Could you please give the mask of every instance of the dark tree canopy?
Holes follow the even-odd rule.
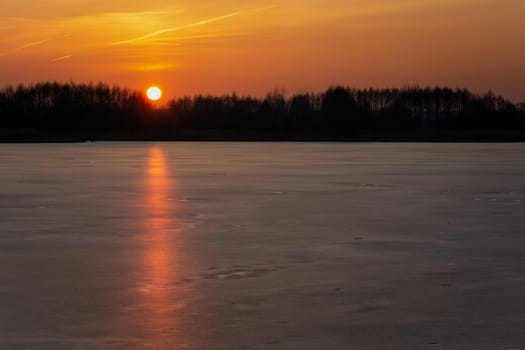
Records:
[[[0,90],[0,129],[34,129],[62,133],[114,132],[160,130],[164,132],[187,130],[246,131],[274,133],[310,133],[343,136],[352,135],[361,129],[376,130],[525,130],[525,103],[515,104],[491,92],[480,96],[464,89],[407,87],[402,89],[355,89],[339,86],[329,88],[325,93],[303,93],[287,96],[281,91],[275,91],[262,98],[235,95],[214,96],[202,95],[180,97],[169,101],[165,108],[154,108],[140,92],[103,84],[83,84],[48,82],[25,86],[8,86]]]
[[[322,99],[321,113],[325,119],[324,125],[326,130],[339,134],[348,134],[358,129],[358,119],[357,113],[358,107],[356,101],[348,89],[341,87],[330,87],[325,93]]]

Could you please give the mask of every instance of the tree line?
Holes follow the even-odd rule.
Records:
[[[490,92],[483,94],[475,94],[465,89],[407,87],[399,89],[357,89],[339,86],[329,88],[321,93],[299,93],[287,96],[281,91],[274,91],[263,97],[239,96],[235,93],[221,96],[200,95],[180,97],[170,100],[165,108],[157,108],[140,92],[101,83],[86,84],[46,82],[30,85],[8,86],[0,90],[0,128],[17,129],[29,128],[54,132],[74,132],[79,133],[119,131],[170,130],[239,130],[288,133],[313,133],[331,135],[352,135],[361,129],[376,130],[525,130],[525,103],[515,104]]]

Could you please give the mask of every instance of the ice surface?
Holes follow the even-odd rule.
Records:
[[[525,347],[525,331],[525,144],[275,143],[91,143],[44,145],[0,145],[0,349],[428,349],[500,349]]]

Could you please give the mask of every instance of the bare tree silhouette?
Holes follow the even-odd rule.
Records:
[[[286,134],[302,133],[347,136],[354,135],[359,129],[378,130],[525,130],[525,103],[514,104],[490,91],[482,95],[476,95],[465,89],[407,87],[400,89],[355,89],[339,86],[331,87],[323,93],[301,93],[286,97],[284,92],[276,90],[261,98],[233,94],[221,96],[185,96],[170,100],[166,108],[153,108],[142,93],[101,83],[87,84],[45,82],[32,85],[7,86],[0,90],[0,129],[34,129],[57,133],[73,133],[86,134],[100,132],[121,132],[144,133],[159,130],[165,132],[186,130],[245,131]]]

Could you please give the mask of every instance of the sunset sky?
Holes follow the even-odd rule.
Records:
[[[49,80],[84,82],[99,81],[141,89],[153,83],[163,87],[168,97],[186,94],[205,93],[219,94],[233,92],[260,95],[277,88],[290,92],[309,90],[320,91],[331,85],[341,84],[359,87],[399,87],[416,84],[467,87],[477,92],[482,92],[490,89],[515,101],[525,101],[525,0],[282,0],[278,1],[202,0],[111,0],[56,0],[52,1],[16,0],[1,0],[0,5],[0,85],[35,82]]]

